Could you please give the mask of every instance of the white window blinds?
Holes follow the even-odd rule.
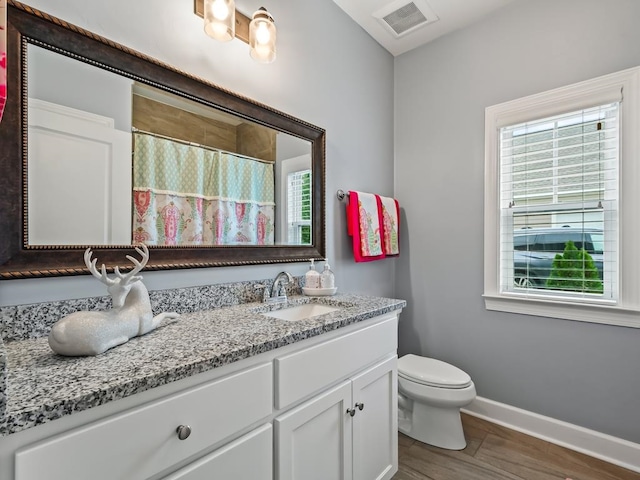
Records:
[[[503,127],[499,131],[500,182],[500,291],[505,292],[598,300],[617,300],[619,128],[619,103],[608,103],[595,107]]]

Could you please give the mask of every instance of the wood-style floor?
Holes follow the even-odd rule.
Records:
[[[464,429],[468,447],[461,451],[452,451],[430,446],[400,434],[399,439],[399,470],[392,480],[598,480],[640,480],[639,474],[585,455],[500,426],[462,413]]]

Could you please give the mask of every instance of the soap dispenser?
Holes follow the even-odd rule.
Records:
[[[320,288],[320,274],[316,271],[314,263],[314,259],[310,259],[311,263],[308,270],[305,275],[305,280],[304,284],[305,288]]]
[[[331,289],[335,287],[335,278],[334,274],[330,268],[329,264],[328,259],[325,259],[324,269],[320,277],[320,288],[329,288]]]

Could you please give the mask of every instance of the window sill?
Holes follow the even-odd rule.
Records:
[[[483,295],[487,310],[571,320],[635,328],[640,328],[640,311],[622,308],[618,306],[577,303],[544,299],[525,298],[521,296],[491,295]]]

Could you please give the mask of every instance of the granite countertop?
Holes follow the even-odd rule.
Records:
[[[4,386],[0,384],[0,395],[6,401],[4,416],[0,410],[0,436],[11,434],[77,412],[178,380],[389,312],[402,309],[407,303],[403,300],[357,295],[337,295],[333,297],[316,297],[294,296],[289,298],[289,305],[311,302],[318,302],[340,307],[339,310],[302,321],[285,321],[266,317],[260,314],[284,306],[250,303],[185,314],[174,320],[167,320],[156,330],[94,357],[65,357],[55,354],[50,348],[46,337],[4,343],[6,367]]]

